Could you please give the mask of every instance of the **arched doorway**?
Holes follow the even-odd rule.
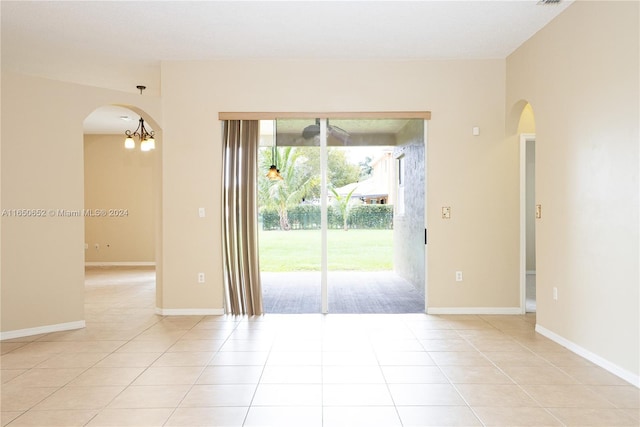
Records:
[[[518,139],[520,155],[519,159],[520,181],[520,281],[521,309],[523,313],[536,312],[536,253],[535,236],[536,220],[540,218],[541,211],[536,203],[535,192],[536,147],[535,118],[533,108],[527,101],[520,101],[513,107],[510,124]]]
[[[107,105],[96,109],[86,117],[83,123],[84,183],[85,267],[85,284],[89,279],[102,283],[109,281],[122,284],[128,281],[139,285],[138,291],[142,292],[142,284],[146,284],[146,298],[143,303],[149,306],[153,313],[161,304],[161,165],[161,134],[158,124],[145,112],[133,106]],[[143,141],[134,134],[134,147],[130,149],[125,148],[125,131],[139,131],[141,117],[146,131],[153,134],[155,147],[151,148],[150,139],[140,146]],[[86,292],[84,302],[91,294]],[[118,306],[126,301],[118,301]]]

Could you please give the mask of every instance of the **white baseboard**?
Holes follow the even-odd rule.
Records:
[[[102,267],[115,266],[125,266],[129,267],[146,266],[154,266],[157,264],[154,262],[85,262],[85,266],[89,267],[92,266]]]
[[[523,313],[520,307],[428,307],[426,312],[429,314],[445,314],[468,315],[470,314],[475,315],[518,315]]]
[[[0,332],[0,340],[5,340],[48,333],[64,331],[84,328],[86,324],[84,320],[79,321],[70,322],[36,327],[10,331]]]
[[[224,309],[220,308],[221,309],[164,309],[156,307],[155,312],[156,314],[166,316],[180,316],[209,315],[225,315]]]
[[[542,335],[563,346],[573,352],[599,366],[613,374],[628,382],[636,387],[640,388],[640,376],[629,371],[603,358],[549,330],[537,324],[536,325],[535,330]]]

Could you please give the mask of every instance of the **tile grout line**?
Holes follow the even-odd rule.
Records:
[[[536,403],[536,404],[553,418],[557,420],[562,426],[567,426],[559,419],[545,407],[536,399],[526,391],[522,385],[510,376],[501,368],[474,345],[475,344],[465,337],[463,337],[467,342],[493,366],[510,380],[524,393]],[[535,354],[532,350],[518,342],[514,340],[516,342],[520,345],[525,348],[529,351]],[[506,335],[504,331],[494,326],[487,322],[495,329]],[[476,411],[471,408],[475,415]],[[482,421],[484,426],[486,424]]]

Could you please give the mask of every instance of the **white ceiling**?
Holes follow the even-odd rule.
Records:
[[[0,1],[2,69],[33,75],[132,92],[137,84],[146,84],[148,94],[159,94],[161,61],[180,60],[264,59],[384,59],[397,60],[505,58],[571,4],[570,0],[552,4],[542,4],[537,0],[483,1],[175,1],[4,1]]]
[[[124,134],[126,130],[134,131],[139,123],[140,116],[131,110],[124,107],[116,106],[103,106],[91,113],[84,121],[84,133],[91,134]],[[145,122],[145,128],[150,131],[152,130],[149,124]]]

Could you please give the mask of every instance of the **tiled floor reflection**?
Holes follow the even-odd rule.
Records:
[[[152,272],[143,270],[93,270],[87,272],[85,330],[54,333],[2,342],[2,425],[17,426],[350,426],[640,426],[639,390],[534,332],[535,316],[435,316],[420,314],[371,315],[267,315],[255,318],[218,316],[165,317],[154,315],[155,293]]]

